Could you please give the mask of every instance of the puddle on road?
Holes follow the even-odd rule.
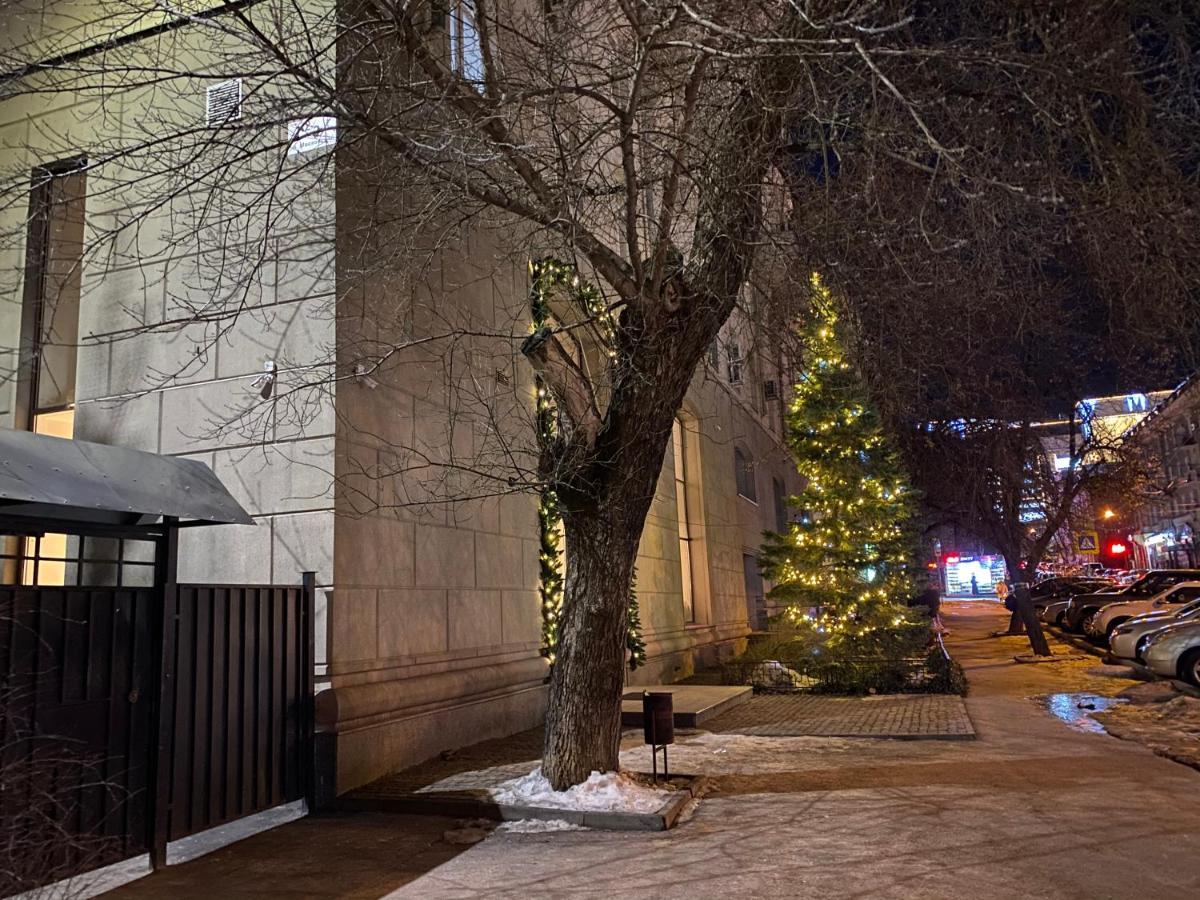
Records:
[[[1105,728],[1093,718],[1095,713],[1102,712],[1120,704],[1127,702],[1126,698],[1112,697],[1086,692],[1057,693],[1037,698],[1038,703],[1054,716],[1076,731],[1103,734],[1107,733]]]

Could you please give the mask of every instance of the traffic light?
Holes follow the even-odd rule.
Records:
[[[1119,540],[1113,540],[1108,544],[1107,551],[1108,556],[1118,557],[1127,555],[1129,552],[1129,546],[1125,541]]]

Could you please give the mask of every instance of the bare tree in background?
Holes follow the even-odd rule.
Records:
[[[1133,496],[1146,468],[1140,450],[1073,412],[1066,421],[1066,435],[1050,435],[1045,427],[1029,421],[964,421],[931,423],[917,430],[906,443],[931,522],[954,525],[988,543],[1003,555],[1011,577],[1020,587],[1014,592],[1017,620],[1023,624],[1035,655],[1051,655],[1037,618],[1026,584],[1062,532],[1090,527],[1095,521],[1089,501],[1094,496]],[[1056,453],[1052,440],[1062,443],[1064,452]]]
[[[1086,435],[1075,404],[1089,395],[1171,386],[1196,363],[1198,192],[1200,125],[1194,87],[1197,11],[1172,3],[1061,4],[1052,10],[1026,4],[933,2],[911,23],[911,50],[889,71],[938,149],[863,112],[872,102],[870,91],[838,93],[800,143],[794,224],[802,254],[838,284],[855,354],[906,455],[933,522],[953,522],[1003,553],[1013,574],[1033,568],[1088,495],[1127,491],[1138,462],[1110,436]],[[1069,468],[1056,471],[1034,422],[1069,417]],[[1016,593],[1036,653],[1046,650],[1024,592]]]
[[[362,491],[361,503],[410,507],[553,487],[564,519],[568,567],[547,721],[544,769],[556,789],[617,766],[628,593],[635,556],[675,416],[700,359],[757,279],[772,323],[789,319],[788,265],[830,269],[849,297],[861,297],[863,342],[892,326],[889,313],[978,251],[929,232],[921,204],[945,205],[1012,238],[988,250],[1010,274],[1057,233],[1041,225],[1072,218],[1038,144],[1026,145],[987,117],[1053,132],[1083,84],[1120,67],[1107,49],[1125,46],[1129,33],[1083,6],[1002,14],[1003,26],[983,35],[941,27],[952,8],[899,2],[471,2],[212,2],[174,10],[146,0],[124,0],[90,13],[80,32],[109,40],[100,55],[48,54],[35,42],[5,49],[3,91],[52,101],[67,92],[93,103],[91,116],[123,116],[120,135],[40,134],[36,140],[88,154],[89,202],[106,209],[87,239],[86,265],[139,256],[139,243],[164,232],[210,280],[204,289],[168,297],[164,315],[140,328],[187,337],[188,353],[166,359],[155,377],[168,384],[253,310],[268,262],[287,275],[314,262],[329,239],[338,243],[337,339],[321,359],[282,359],[275,396],[213,417],[212,428],[297,433],[336,392],[342,417],[346,385],[437,369],[428,397],[450,413],[448,451],[382,431],[362,436],[385,447],[376,469],[348,462],[338,474],[348,492],[362,478],[387,480],[385,500]],[[600,289],[602,316],[567,290],[554,298],[551,322],[530,337],[523,279],[527,259],[561,256]],[[425,277],[433,260],[448,252],[468,257],[497,300],[452,306]],[[240,117],[205,121],[197,102],[205,87],[237,76],[245,87]],[[0,213],[22,212],[13,234],[23,239],[30,167],[19,164],[0,185]],[[556,401],[556,429],[539,435],[530,398],[532,369]],[[871,279],[895,259],[934,260],[903,289]],[[123,42],[120,35],[147,21],[188,24],[150,45]],[[1092,121],[1086,115],[1065,124],[1082,141]],[[792,204],[797,232],[772,227]],[[1020,291],[1025,304],[1040,309],[1037,291]],[[975,103],[963,126],[956,110]],[[459,451],[459,426],[473,435]],[[901,235],[905,254],[886,242]],[[858,186],[843,198],[835,184]]]

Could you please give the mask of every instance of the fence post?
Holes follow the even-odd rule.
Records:
[[[175,678],[175,642],[178,605],[177,566],[178,556],[178,530],[175,518],[163,516],[164,534],[157,549],[155,566],[156,586],[163,592],[158,620],[160,633],[156,648],[156,670],[159,678],[153,718],[154,745],[150,757],[151,770],[148,785],[150,789],[149,844],[151,866],[156,869],[165,866],[169,824],[171,783],[173,764],[173,742]]]
[[[302,760],[301,773],[306,805],[310,812],[316,809],[316,762],[314,734],[315,678],[315,602],[316,572],[306,571],[302,573],[302,620],[304,628],[302,662],[304,676],[305,694],[301,713],[302,717],[301,730]]]

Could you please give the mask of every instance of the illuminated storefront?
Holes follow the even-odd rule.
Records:
[[[953,553],[947,553],[942,560],[942,574],[944,593],[948,595],[968,597],[972,596],[995,597],[994,585],[998,582],[1006,579],[1006,567],[1002,556],[996,555],[981,555],[977,556]]]

